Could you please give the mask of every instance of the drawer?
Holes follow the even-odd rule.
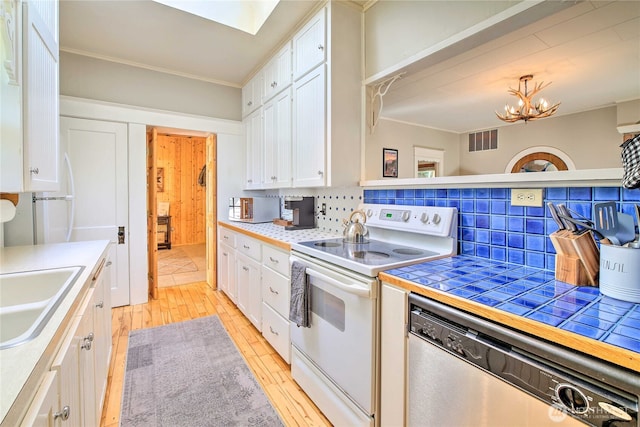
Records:
[[[263,245],[262,264],[270,268],[287,277],[290,277],[289,256],[289,252],[282,251],[268,245]]]
[[[290,322],[275,312],[270,306],[263,302],[262,309],[262,333],[265,338],[287,363],[290,363],[291,344],[290,337]]]
[[[289,278],[283,276],[266,267],[263,264],[262,271],[262,299],[281,315],[288,318],[290,300],[290,282]]]
[[[218,235],[219,242],[223,243],[233,248],[237,247],[236,246],[236,233],[230,230],[220,226],[219,231],[219,237]]]
[[[238,252],[243,253],[253,259],[259,262],[261,261],[261,243],[257,240],[244,235],[238,234],[236,238],[236,249]]]

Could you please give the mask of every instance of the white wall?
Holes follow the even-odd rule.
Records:
[[[60,91],[62,95],[117,103],[224,119],[241,120],[241,89],[178,76],[74,54],[61,52],[60,57]]]
[[[432,0],[428,1],[378,1],[365,12],[365,76],[369,77],[385,70],[452,36],[501,12],[521,1],[455,1]]]
[[[382,118],[377,123],[374,134],[367,134],[365,163],[366,169],[365,180],[375,180],[382,179],[382,158],[383,148],[398,149],[398,178],[414,178],[414,146],[445,150],[445,157],[444,162],[445,166],[444,175],[458,174],[459,158],[459,138],[458,134],[433,129],[421,126],[398,122]]]
[[[553,117],[526,123],[522,122],[512,125],[498,128],[498,149],[478,152],[468,152],[468,134],[460,134],[460,175],[479,174],[504,173],[506,166],[515,155],[526,148],[538,146],[550,146],[565,152],[573,161],[578,169],[622,168],[619,146],[623,141],[616,127],[616,106],[606,108],[570,115]]]

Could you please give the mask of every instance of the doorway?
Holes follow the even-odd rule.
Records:
[[[155,299],[158,288],[175,286],[204,281],[215,288],[215,189],[215,135],[202,135],[198,133],[173,130],[168,131],[151,128],[148,131],[148,209],[149,295]]]

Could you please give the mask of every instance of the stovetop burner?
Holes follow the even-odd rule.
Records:
[[[359,263],[373,266],[380,265],[384,265],[437,255],[435,252],[422,249],[414,248],[392,243],[374,240],[370,240],[364,243],[349,243],[340,238],[320,241],[299,242],[298,245],[318,251],[322,253],[342,259],[349,260]]]

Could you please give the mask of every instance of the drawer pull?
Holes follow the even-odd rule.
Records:
[[[278,295],[280,293],[276,290],[274,290],[270,285],[269,288],[269,289],[271,293]]]
[[[277,336],[280,334],[276,331],[270,326],[269,328],[272,334],[276,335]]]
[[[103,308],[104,307],[104,303],[102,300],[101,302],[96,304],[95,307],[99,308]]]
[[[269,258],[271,262],[275,263],[279,263],[279,260],[278,259],[274,259],[274,258],[270,256]]]
[[[243,245],[244,248],[248,250],[249,248],[250,250],[250,246],[247,245]]]
[[[249,268],[245,266],[241,267],[243,268],[243,270],[248,272],[249,270]]]
[[[69,420],[68,419],[70,415],[70,407],[66,404],[62,409],[62,411],[54,413],[54,420],[59,418],[63,421]]]

